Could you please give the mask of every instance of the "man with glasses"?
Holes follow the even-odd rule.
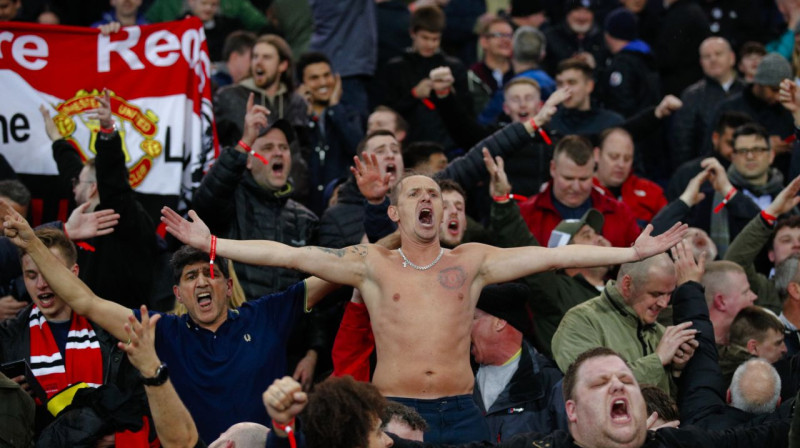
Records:
[[[733,148],[730,167],[726,171],[716,158],[707,158],[700,163],[703,170],[691,180],[680,198],[672,202],[654,218],[653,225],[657,231],[679,220],[686,222],[692,227],[698,227],[706,231],[717,246],[722,257],[733,239],[739,234],[749,221],[770,205],[784,187],[784,177],[778,169],[770,167],[776,155],[770,144],[770,138],[765,128],[757,124],[750,123],[738,127],[733,133]],[[703,186],[707,179],[714,191]]]
[[[513,31],[510,23],[503,18],[497,17],[487,22],[481,27],[479,43],[484,55],[483,60],[476,62],[469,68],[468,75],[469,89],[475,99],[475,111],[480,112],[492,96],[506,84],[513,76],[513,72],[511,64]]]

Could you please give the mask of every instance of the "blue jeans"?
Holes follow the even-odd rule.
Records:
[[[386,397],[388,399],[413,408],[425,419],[429,426],[424,435],[424,441],[434,443],[460,444],[477,441],[489,441],[491,436],[488,426],[481,411],[475,403],[471,395],[461,395],[434,399],[416,399],[392,397]]]

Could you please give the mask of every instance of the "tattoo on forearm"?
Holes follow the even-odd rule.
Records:
[[[456,266],[441,270],[438,276],[439,282],[444,288],[453,290],[461,288],[464,284],[467,276],[463,268]]]
[[[309,249],[315,249],[327,253],[332,254],[340,258],[344,257],[348,253],[363,257],[367,256],[368,249],[366,245],[357,245],[339,249],[335,249],[315,246]]]
[[[327,253],[335,255],[340,258],[344,256],[346,252],[346,248],[339,249],[335,249],[322,247],[318,247],[314,246],[309,249],[314,249]]]

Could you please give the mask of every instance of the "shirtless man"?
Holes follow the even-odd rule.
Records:
[[[658,237],[650,237],[650,225],[630,248],[567,246],[552,249],[529,247],[503,249],[480,244],[464,244],[452,250],[441,248],[439,240],[439,227],[443,214],[441,192],[436,182],[428,177],[416,175],[402,179],[392,191],[388,217],[398,224],[402,247],[395,251],[372,245],[358,245],[340,249],[313,247],[294,248],[272,241],[240,241],[216,239],[216,254],[244,263],[299,269],[329,281],[358,288],[362,294],[372,320],[378,358],[373,382],[385,396],[439,401],[441,405],[457,402],[457,396],[471,395],[474,379],[469,361],[470,329],[476,303],[483,286],[513,280],[526,275],[551,269],[619,264],[643,259],[665,251],[680,241],[687,229],[679,224]],[[184,243],[205,251],[211,251],[212,234],[193,211],[189,212],[191,223],[167,207],[161,211],[167,230]],[[468,421],[463,417],[450,420],[480,428],[481,415],[474,406],[476,420]]]

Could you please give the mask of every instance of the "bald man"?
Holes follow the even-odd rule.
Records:
[[[552,347],[558,367],[565,371],[575,360],[579,354],[591,348],[600,346],[613,348],[619,352],[628,363],[639,382],[656,385],[666,392],[670,392],[671,386],[670,373],[680,371],[692,356],[695,330],[689,328],[690,322],[666,328],[657,322],[658,314],[668,306],[673,292],[678,285],[678,273],[674,264],[666,254],[660,254],[647,260],[621,265],[616,281],[609,281],[601,295],[569,310],[562,320],[552,340]],[[681,283],[691,280],[681,271]],[[689,250],[681,243],[683,254]]]
[[[778,373],[772,365],[764,359],[756,358],[743,363],[736,369],[728,392],[727,399],[731,406],[746,412],[757,414],[764,414],[773,412],[780,403],[781,379]]]

